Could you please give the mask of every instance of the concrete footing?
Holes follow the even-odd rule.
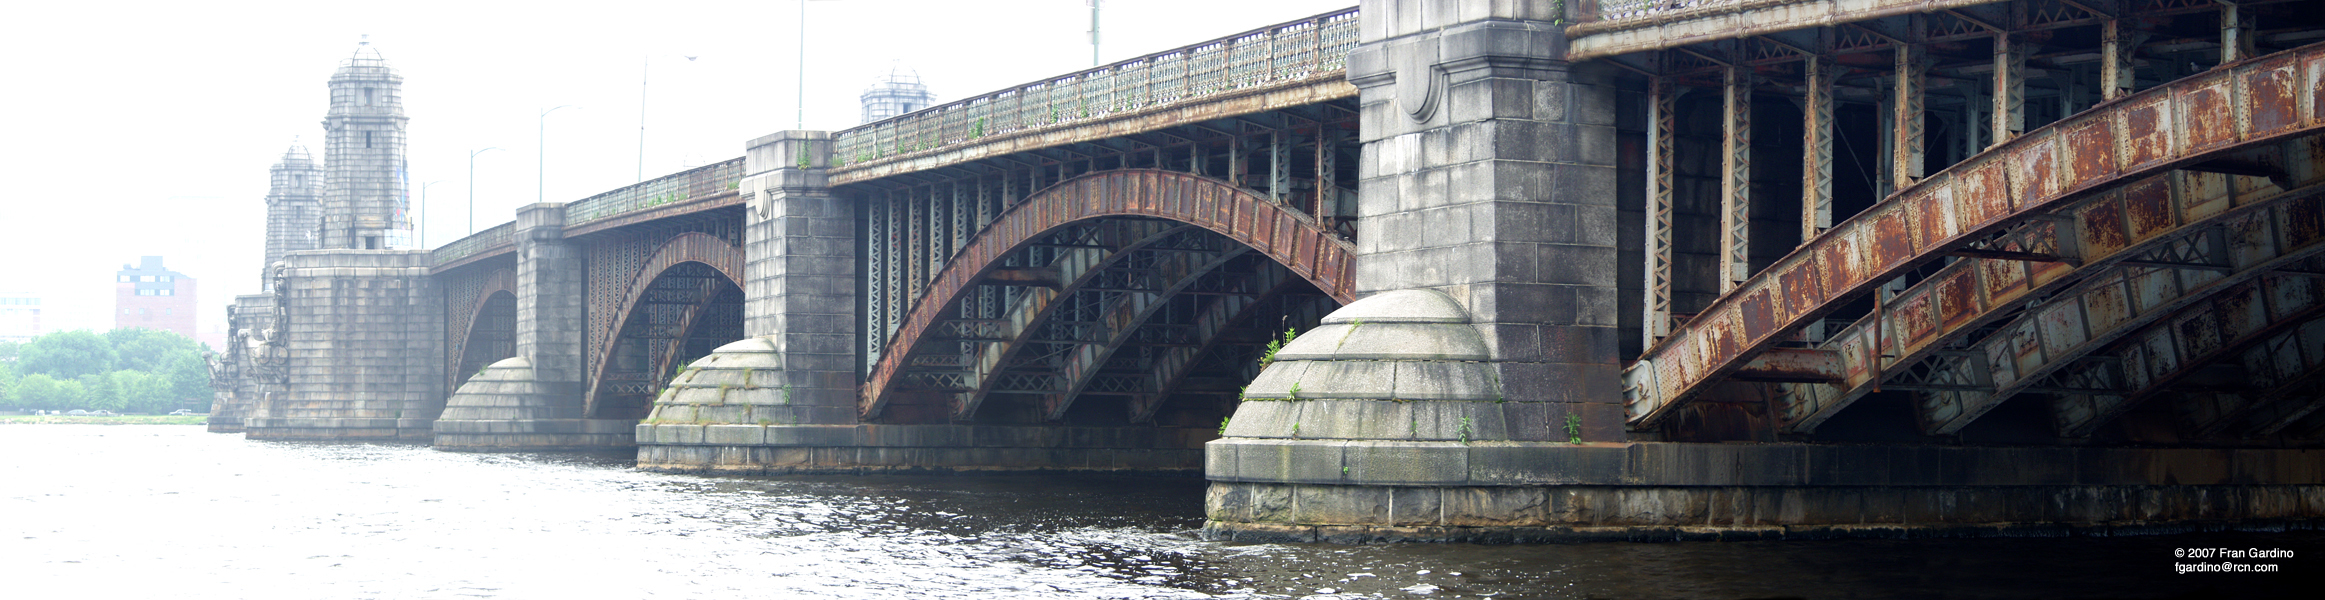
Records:
[[[1565,444],[1313,441],[1228,439],[1209,445],[1206,538],[1241,541],[1446,541],[1489,542],[1789,539],[1835,537],[1985,536],[2164,533],[2225,529],[2315,528],[2325,523],[2325,450],[2248,449],[2001,448],[1643,443]]]

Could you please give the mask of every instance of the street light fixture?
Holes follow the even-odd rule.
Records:
[[[647,105],[648,76],[650,72],[650,54],[642,58],[641,81],[640,126],[637,158],[638,162],[637,182],[643,182],[643,159],[645,148]],[[699,56],[678,55],[690,62],[697,60]]]
[[[468,181],[469,185],[468,202],[468,234],[472,236],[475,232],[474,221],[474,183],[475,157],[482,152],[501,149],[494,147],[486,148],[472,151],[469,162],[469,174]]]
[[[545,202],[545,117],[556,111],[573,105],[562,105],[540,111],[537,123],[537,202]]]

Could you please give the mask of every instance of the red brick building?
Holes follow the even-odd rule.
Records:
[[[115,328],[139,327],[176,332],[191,338],[196,337],[196,279],[164,268],[161,256],[143,256],[137,266],[125,265],[117,274]]]

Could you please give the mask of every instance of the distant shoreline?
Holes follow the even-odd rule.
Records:
[[[10,415],[0,417],[0,424],[86,424],[109,425],[205,425],[209,415],[131,415],[109,416],[35,415]]]

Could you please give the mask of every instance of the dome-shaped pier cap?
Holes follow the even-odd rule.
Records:
[[[1436,290],[1401,290],[1380,293],[1347,305],[1324,318],[1318,328],[1300,335],[1274,355],[1274,361],[1244,390],[1243,401],[1222,434],[1229,438],[1270,438],[1429,441],[1511,440],[1503,417],[1501,388],[1489,360],[1490,352],[1458,302]]]
[[[765,337],[752,337],[726,344],[688,365],[655,400],[645,424],[669,423],[751,425],[797,424],[804,422],[800,407],[792,406],[790,390],[784,383],[782,363],[774,339]]]

